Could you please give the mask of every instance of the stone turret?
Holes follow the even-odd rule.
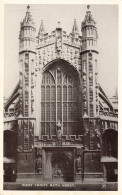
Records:
[[[94,20],[90,10],[90,6],[87,6],[87,10],[88,9],[86,13],[85,18],[81,25],[82,37],[82,49],[81,53],[82,67],[83,88],[83,114],[86,116],[93,117],[97,115],[98,115],[98,106],[99,102],[98,97],[98,83],[97,60],[98,53],[97,46],[97,41],[98,37],[97,32],[96,23]]]
[[[91,6],[87,6],[88,9],[86,13],[85,18],[81,25],[82,37],[82,50],[93,50],[97,51],[97,41],[98,37],[96,25],[96,22],[95,22],[90,10],[89,11],[90,7]]]
[[[20,72],[19,79],[20,87],[19,91],[20,95],[19,94],[20,101],[19,112],[20,114],[18,118],[18,142],[17,151],[18,151],[17,155],[18,161],[18,165],[17,170],[18,174],[23,172],[23,170],[26,172],[32,172],[34,171],[34,167],[33,160],[31,163],[29,159],[32,159],[33,155],[34,135],[35,120],[34,115],[34,93],[35,87],[34,82],[35,84],[35,61],[36,57],[35,46],[35,33],[36,29],[35,28],[35,24],[32,18],[30,11],[30,7],[28,4],[27,8],[26,15],[22,22],[20,24],[19,45],[19,68]],[[22,163],[25,162],[25,160],[27,165],[26,166]]]
[[[20,22],[20,27],[19,42],[19,52],[28,51],[26,50],[31,51],[35,52],[35,31],[36,31],[35,27],[35,23],[32,18],[30,11],[29,12],[30,7],[28,4],[27,9],[26,15],[25,17],[21,23]]]
[[[19,54],[20,72],[20,86],[21,88],[20,99],[22,103],[21,105],[20,103],[20,114],[23,116],[27,117],[33,115],[34,107],[33,109],[34,97],[34,76],[35,58],[36,53],[35,50],[35,33],[36,29],[35,28],[35,24],[33,20],[29,8],[30,10],[30,6],[28,4],[27,8],[26,15],[22,22],[20,24],[19,44]]]

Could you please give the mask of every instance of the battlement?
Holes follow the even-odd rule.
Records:
[[[52,34],[44,33],[43,35],[39,36],[37,36],[37,47],[43,47],[47,45],[55,43],[57,36],[58,38],[57,31],[57,30],[55,30],[50,33]],[[81,41],[82,37],[78,35],[78,37],[74,37],[76,36],[72,33],[68,34],[70,35],[66,34],[66,31],[62,31],[62,28],[61,30],[61,38],[63,43],[76,47],[78,47],[78,49],[81,45]]]

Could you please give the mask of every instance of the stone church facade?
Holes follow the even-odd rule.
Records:
[[[24,177],[31,178],[37,177],[43,180],[55,181],[58,177],[62,181],[70,181],[83,180],[86,178],[102,178],[107,181],[117,180],[117,137],[118,119],[117,111],[106,95],[98,82],[98,75],[97,66],[99,65],[98,56],[99,54],[97,46],[98,35],[96,23],[92,16],[91,12],[88,5],[85,17],[81,25],[81,33],[79,32],[76,20],[74,20],[72,31],[69,35],[62,29],[59,22],[55,30],[49,34],[45,32],[43,21],[41,22],[37,37],[35,23],[32,18],[29,5],[25,17],[20,25],[19,42],[19,82],[9,98],[6,102],[4,107],[5,111],[4,116],[4,144],[6,145],[5,152],[9,145],[13,144],[12,149],[12,154],[16,161],[17,169],[17,179]],[[11,141],[7,143],[7,136],[15,137],[14,145]],[[13,110],[10,114],[10,109],[13,103]],[[40,166],[38,164],[40,158]]]

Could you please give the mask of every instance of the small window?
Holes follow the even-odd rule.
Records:
[[[89,53],[89,60],[92,60],[92,53]]]

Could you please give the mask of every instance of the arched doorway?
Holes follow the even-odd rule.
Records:
[[[68,157],[65,153],[62,152],[58,153],[60,152],[55,152],[52,156],[51,160],[52,166],[52,177],[58,179],[58,180],[62,180],[67,182],[69,181],[71,181],[69,182],[74,181],[74,162],[72,157]]]
[[[108,181],[109,182],[113,182],[117,181],[117,177],[118,175],[117,171],[118,167],[118,159],[117,161],[118,155],[118,132],[116,130],[112,129],[108,129],[104,130],[102,138],[102,143],[103,149],[102,153],[101,162],[103,163],[104,173],[104,180]]]

